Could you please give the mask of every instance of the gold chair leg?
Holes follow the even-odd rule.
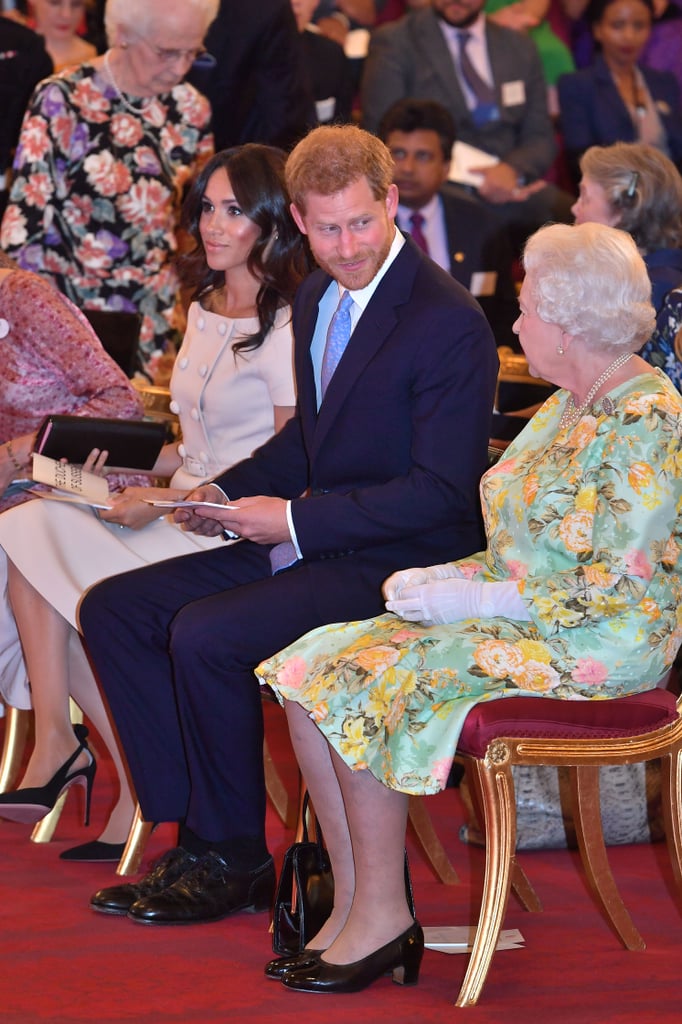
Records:
[[[628,950],[642,950],[647,947],[635,926],[621,898],[611,871],[604,841],[599,796],[599,766],[571,766],[569,772],[574,824],[581,858],[590,888],[622,943]]]
[[[666,757],[661,759],[662,789],[662,803],[667,846],[678,891],[682,894],[682,749],[675,749]]]
[[[51,841],[63,809],[66,798],[68,794],[68,790],[63,792],[50,812],[46,815],[35,825],[30,838],[32,842],[39,843],[46,843]]]
[[[3,748],[0,763],[0,793],[4,793],[10,790],[16,781],[21,764],[32,719],[32,711],[5,706],[5,724]]]
[[[68,794],[68,789],[60,796],[55,805],[49,813],[35,825],[30,837],[32,842],[41,843],[46,843],[51,841],[63,809],[66,798]],[[77,724],[82,723],[83,719],[83,715],[79,706],[70,698],[70,716],[72,723]]]
[[[264,738],[263,747],[263,755],[266,792],[280,818],[287,829],[295,829],[298,817],[298,806],[291,800],[278,772],[270,753],[268,743]]]
[[[450,885],[459,884],[459,879],[434,828],[432,820],[426,806],[424,797],[413,796],[409,798],[409,808],[408,812],[409,820],[428,860],[440,881],[445,884]]]
[[[511,884],[511,866],[516,840],[516,818],[513,782],[509,765],[486,768],[483,763],[477,761],[474,766],[477,773],[476,783],[480,788],[484,810],[486,842],[486,861],[481,910],[466,974],[455,1004],[460,1007],[475,1005],[482,990],[496,946],[508,903]]]
[[[116,869],[116,875],[132,875],[138,872],[147,842],[154,828],[154,824],[143,819],[141,811],[138,803],[123,853]]]

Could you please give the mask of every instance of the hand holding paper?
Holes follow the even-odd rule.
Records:
[[[34,481],[45,484],[63,493],[57,494],[50,492],[38,492],[46,497],[86,504],[99,508],[111,508],[110,498],[107,480],[86,470],[82,466],[57,461],[33,452],[33,465],[32,474]]]
[[[251,540],[259,544],[276,544],[291,539],[286,513],[287,502],[283,499],[269,496],[252,496],[238,499],[236,503],[231,505],[226,503],[222,508],[206,507],[196,509],[195,516],[205,521],[218,522],[220,530],[226,530],[240,537]],[[202,488],[189,494],[187,498],[196,498]],[[183,511],[179,510],[176,514],[176,519]]]

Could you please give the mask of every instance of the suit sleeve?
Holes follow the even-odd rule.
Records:
[[[382,117],[393,103],[413,94],[413,78],[411,71],[415,57],[408,44],[407,33],[397,32],[394,26],[388,24],[372,33],[368,54],[365,60],[361,83],[361,98],[362,126],[367,130],[376,134]]]
[[[522,38],[518,41],[525,45],[522,63],[520,52],[519,67],[527,67],[524,78],[525,98],[525,110],[519,126],[516,143],[503,157],[505,163],[510,164],[519,174],[530,180],[542,177],[550,166],[554,158],[556,150],[553,131],[547,103],[547,86],[539,54],[535,45],[530,39]]]

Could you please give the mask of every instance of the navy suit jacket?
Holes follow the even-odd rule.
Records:
[[[216,58],[217,66],[207,73],[194,66],[187,79],[203,92],[211,102],[216,150],[248,142],[256,142],[290,148],[315,122],[313,100],[308,83],[301,67],[299,36],[289,0],[221,0],[219,12],[209,29],[205,41],[206,48]]]
[[[258,493],[292,499],[292,516],[303,559],[297,571],[308,571],[320,611],[333,622],[336,591],[355,596],[358,617],[378,612],[379,585],[389,573],[404,566],[433,564],[480,550],[482,539],[478,503],[478,483],[486,464],[498,360],[492,335],[479,306],[461,286],[421,253],[408,238],[359,319],[318,412],[310,347],[318,315],[318,303],[330,283],[329,275],[317,270],[301,286],[294,305],[295,365],[298,394],[297,415],[251,457],[225,472],[215,481],[233,499]]]
[[[547,106],[547,89],[541,62],[534,42],[522,33],[486,21],[486,36],[490,63],[496,89],[501,118],[480,128],[474,125],[458,80],[451,54],[433,10],[429,8],[412,12],[400,20],[381,26],[372,33],[361,84],[361,103],[363,126],[376,133],[382,116],[398,99],[415,98],[437,101],[449,111],[455,123],[457,138],[497,156],[529,179],[541,178],[551,165],[555,154],[554,134]],[[516,83],[512,91],[513,103],[504,103],[509,83]]]
[[[603,57],[598,54],[592,66],[577,72],[561,76],[558,81],[558,90],[562,135],[571,170],[577,180],[579,173],[577,162],[584,151],[592,145],[606,146],[618,141],[634,143],[637,139],[632,119],[619,93]],[[641,67],[640,69],[659,114],[664,128],[671,157],[678,167],[682,166],[682,112],[678,83],[672,73]]]
[[[505,231],[498,219],[488,206],[456,185],[447,182],[439,193],[448,243],[451,276],[471,291],[473,274],[494,274],[496,279],[493,294],[475,295],[491,326],[497,345],[507,345],[516,350],[521,350],[517,339],[512,330],[512,325],[518,316],[518,305],[512,273],[512,251]]]

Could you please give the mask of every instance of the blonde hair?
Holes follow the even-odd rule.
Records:
[[[529,286],[539,318],[583,339],[591,349],[614,352],[637,351],[648,340],[655,326],[655,313],[651,301],[651,286],[646,266],[631,236],[624,231],[593,222],[578,225],[557,224],[543,227],[529,238],[524,249],[523,260]]]
[[[304,213],[306,195],[310,193],[326,196],[338,193],[364,176],[369,183],[374,199],[385,200],[393,178],[393,160],[385,144],[375,136],[354,125],[330,125],[315,128],[297,144],[287,159],[286,168],[287,187],[293,203]]]
[[[594,146],[585,151],[580,161],[580,171],[603,189],[612,212],[618,219],[617,226],[631,234],[642,251],[647,252],[662,248],[677,248],[682,246],[682,177],[672,161],[656,148],[642,143],[616,143],[609,146]]]

